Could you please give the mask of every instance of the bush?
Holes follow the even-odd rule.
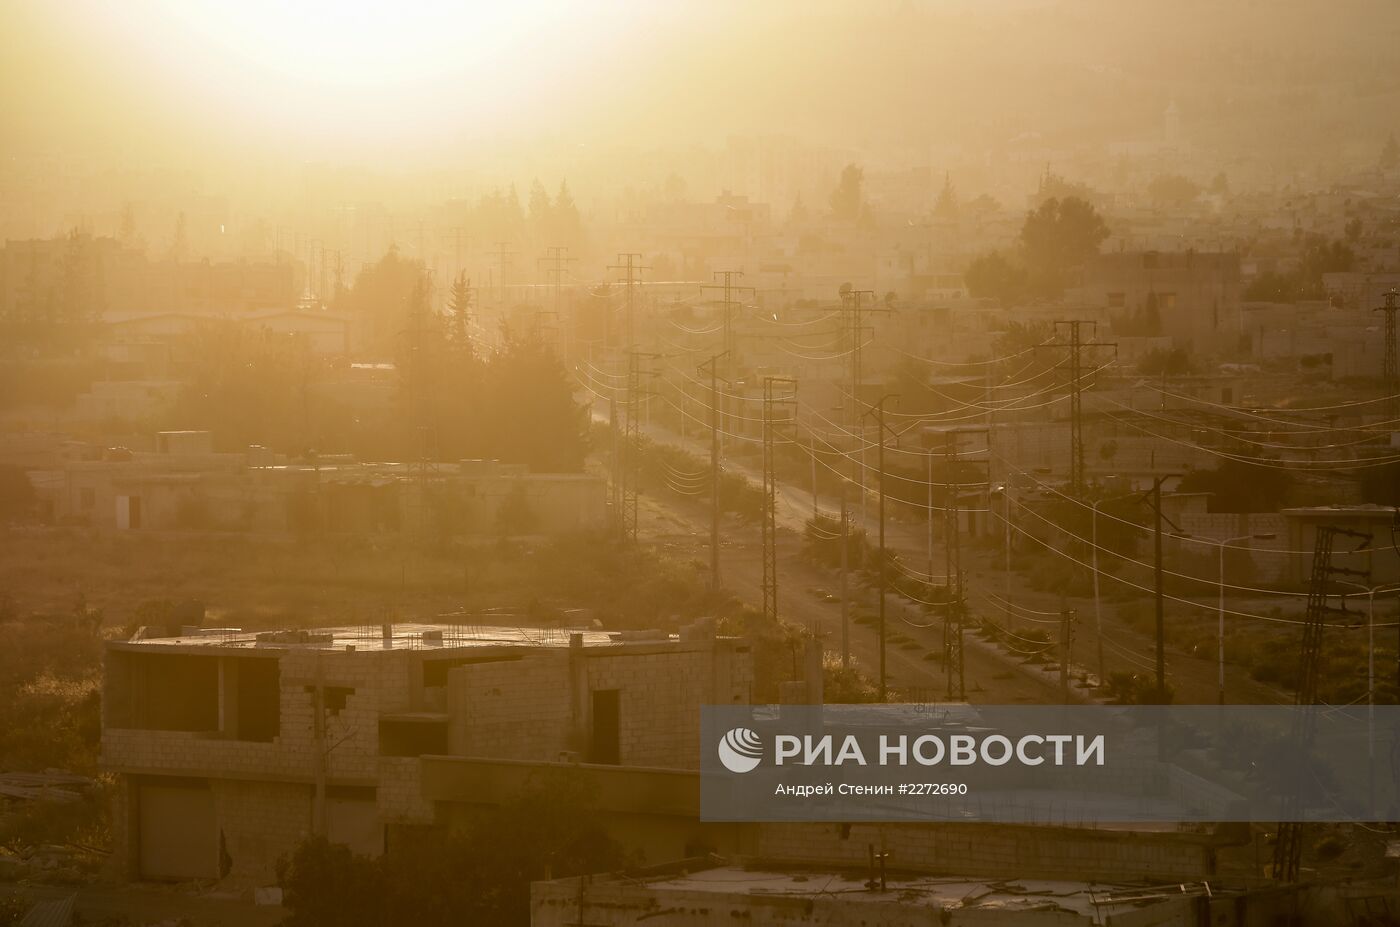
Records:
[[[824,696],[826,703],[837,704],[868,703],[878,701],[878,686],[860,667],[857,661],[852,657],[848,666],[843,667],[840,654],[826,651],[823,655]]]
[[[1159,691],[1154,680],[1139,674],[1124,672],[1114,672],[1109,674],[1105,687],[1105,694],[1113,704],[1124,705],[1140,705],[1171,704],[1174,698],[1174,688],[1168,683],[1163,691]]]
[[[630,860],[591,811],[588,796],[569,780],[553,775],[526,783],[515,798],[497,807],[485,809],[458,832],[430,828],[394,844],[378,859],[360,857],[319,837],[308,840],[278,864],[278,879],[289,915],[282,923],[288,927],[378,927],[385,924],[412,924],[423,927],[465,924],[528,925],[530,882],[622,868]]]

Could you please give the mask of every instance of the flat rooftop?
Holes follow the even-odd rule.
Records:
[[[750,868],[727,865],[691,872],[680,872],[628,880],[651,891],[702,892],[731,896],[804,898],[834,900],[852,904],[896,904],[925,907],[934,911],[966,909],[994,910],[1014,914],[1065,912],[1093,918],[1096,923],[1102,916],[1211,892],[1204,882],[1155,886],[1032,879],[983,880],[954,877],[888,875],[885,891],[871,891],[865,885],[871,874],[865,870]]]
[[[633,644],[662,644],[679,641],[679,636],[660,631],[605,631],[593,629],[550,628],[462,623],[394,623],[387,638],[381,625],[359,625],[266,631],[247,631],[237,628],[186,628],[183,634],[168,636],[147,636],[126,641],[114,641],[110,645],[122,649],[157,648],[290,651],[305,650],[371,652],[394,651],[448,651],[469,648],[569,648],[573,636],[580,636],[584,647],[611,647]]]

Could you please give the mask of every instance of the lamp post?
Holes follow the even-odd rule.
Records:
[[[1350,586],[1366,593],[1368,601],[1367,618],[1368,646],[1367,694],[1368,706],[1368,790],[1369,798],[1368,809],[1374,812],[1374,699],[1375,682],[1374,641],[1374,606],[1376,592],[1392,592],[1400,590],[1400,586],[1388,586],[1384,584],[1368,586],[1345,580],[1338,580],[1341,584]]]
[[[1091,540],[1095,633],[1097,643],[1098,681],[1101,688],[1106,682],[1101,610],[1099,561],[1098,554],[1097,528],[1099,505],[1108,500],[1101,499],[1091,503]]]
[[[1225,705],[1225,584],[1224,580],[1225,566],[1225,552],[1230,545],[1249,540],[1272,540],[1277,536],[1273,533],[1254,533],[1224,540],[1218,543],[1219,555],[1218,580],[1218,704]]]

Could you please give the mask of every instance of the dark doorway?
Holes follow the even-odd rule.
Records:
[[[589,761],[597,764],[618,765],[620,761],[620,691],[615,689],[597,690],[592,692],[592,742]]]

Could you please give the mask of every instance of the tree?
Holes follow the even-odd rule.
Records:
[[[509,188],[504,204],[504,210],[507,221],[514,227],[518,228],[524,220],[524,215],[516,187],[512,182]]]
[[[1025,270],[997,250],[974,258],[964,273],[964,279],[970,295],[976,298],[989,298],[997,300],[1003,305],[1010,305],[1020,300],[1025,294],[1027,282]]]
[[[1324,236],[1310,236],[1305,246],[1299,262],[1300,290],[1308,298],[1322,298],[1325,294],[1323,274],[1351,271],[1355,264],[1355,253],[1348,243],[1340,240],[1328,241]]]
[[[1323,279],[1324,274],[1349,271],[1355,266],[1356,257],[1351,245],[1342,240],[1330,240],[1320,235],[1310,235],[1303,242],[1296,266],[1288,271],[1266,271],[1256,276],[1245,290],[1244,299],[1252,301],[1293,302],[1302,299],[1323,299],[1327,294]]]
[[[1040,295],[1058,295],[1069,272],[1082,265],[1097,253],[1101,244],[1110,235],[1107,225],[1091,204],[1077,197],[1068,197],[1062,200],[1051,198],[1027,214],[1020,237],[1033,289]]]
[[[188,370],[186,382],[165,425],[174,428],[198,428],[211,430],[220,449],[244,449],[255,443],[288,452],[304,452],[327,440],[346,439],[350,416],[347,410],[316,394],[312,387],[323,369],[303,339],[267,334],[229,320],[212,320],[198,326],[179,343]]]
[[[631,860],[604,827],[587,794],[573,780],[560,776],[527,781],[516,796],[497,806],[481,808],[460,830],[428,829],[393,844],[377,859],[360,857],[319,837],[307,840],[278,865],[278,882],[283,887],[288,927],[378,927],[390,924],[412,924],[416,927],[455,927],[460,924],[527,925],[530,919],[529,894],[531,881],[615,870]]]
[[[391,900],[386,893],[395,887],[384,883],[382,868],[375,860],[353,854],[347,846],[331,843],[324,837],[311,837],[298,846],[290,857],[279,860],[276,868],[277,880],[283,891],[283,905],[289,913],[281,923],[286,927],[379,927],[385,923]]]
[[[1051,172],[1047,169],[1040,179],[1035,201],[1038,207],[1049,199],[1061,199],[1076,198],[1091,203],[1095,200],[1095,193],[1088,185],[1079,182],[1071,181],[1060,175]]]
[[[347,297],[347,304],[351,314],[357,316],[357,322],[368,332],[367,347],[383,356],[389,353],[407,328],[411,295],[428,280],[423,262],[402,257],[396,245],[392,245],[379,261],[360,270]]]
[[[852,162],[843,169],[838,182],[829,199],[830,207],[835,218],[850,222],[856,222],[862,219],[866,210],[863,188],[864,176],[863,169]]]
[[[449,294],[448,317],[448,340],[459,348],[468,352],[475,353],[471,333],[472,315],[474,296],[470,278],[462,270],[454,280]]]
[[[537,472],[578,472],[582,467],[587,448],[587,409],[574,400],[572,383],[564,366],[552,349],[537,335],[520,336],[506,328],[500,351],[490,359],[484,372],[483,395],[491,397],[490,403],[482,404],[482,432],[491,456],[507,462],[524,463]]]
[[[555,198],[553,210],[554,236],[565,246],[576,249],[583,244],[583,230],[581,217],[566,181],[562,181]]]
[[[535,234],[538,239],[548,239],[552,230],[554,219],[550,198],[542,183],[537,179],[532,182],[529,196],[528,213],[528,220]]]

